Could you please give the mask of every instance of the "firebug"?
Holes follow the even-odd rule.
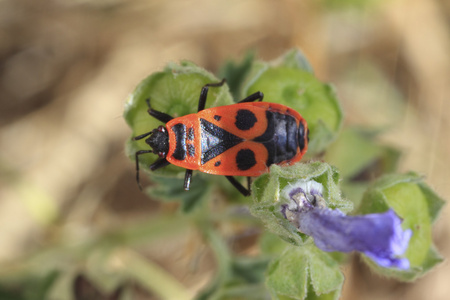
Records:
[[[146,142],[153,150],[140,150],[135,153],[136,165],[136,178],[139,185],[139,162],[138,157],[143,154],[152,153],[159,155],[159,159],[149,167],[153,171],[171,164],[187,169],[185,174],[184,189],[189,190],[193,170],[198,170],[205,173],[223,175],[245,196],[250,195],[250,177],[259,176],[268,172],[271,164],[290,165],[300,160],[307,150],[308,146],[308,129],[306,121],[298,112],[282,104],[262,102],[264,95],[260,91],[252,94],[235,104],[205,109],[205,105],[209,88],[222,86],[225,82],[224,78],[221,82],[207,84],[202,88],[199,99],[198,112],[175,118],[165,113],[152,109],[150,103],[150,99],[147,99],[148,113],[153,117],[166,124],[132,139],[137,141],[146,137]],[[246,176],[248,180],[248,188],[246,188],[232,176]]]

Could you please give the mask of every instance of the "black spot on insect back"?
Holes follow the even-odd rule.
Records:
[[[220,121],[221,120],[221,116],[217,115],[214,115],[214,119],[218,121]]]
[[[192,157],[195,156],[195,146],[191,144],[187,144],[187,151],[188,155]]]
[[[221,165],[221,161],[216,161],[218,162],[215,162],[214,166],[217,167]]]
[[[237,111],[237,112],[235,124],[236,127],[241,130],[248,130],[252,128],[255,124],[257,121],[257,119],[253,112],[249,110],[243,109],[241,109]]]
[[[244,171],[249,169],[256,165],[255,153],[251,150],[249,149],[242,149],[237,153],[236,157],[236,161],[238,169]]]
[[[305,146],[305,131],[304,124],[301,122],[300,122],[298,130],[298,143],[301,151],[302,150],[303,150]],[[307,135],[309,133],[308,131]]]
[[[178,123],[173,126],[172,129],[175,134],[176,145],[172,157],[178,160],[184,160],[186,156],[186,127],[183,123]]]
[[[193,141],[195,137],[194,133],[194,129],[195,128],[191,127],[188,129],[187,138],[189,141]]]

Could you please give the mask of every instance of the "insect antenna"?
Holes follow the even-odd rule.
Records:
[[[132,140],[136,141],[134,140],[139,140],[144,138],[152,134],[153,133],[155,132],[153,131],[149,131],[151,132],[148,132],[144,134],[134,137],[133,136]]]

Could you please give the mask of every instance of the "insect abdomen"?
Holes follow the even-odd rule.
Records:
[[[296,119],[292,116],[278,112],[271,111],[267,110],[266,113],[268,124],[267,128],[264,134],[254,139],[254,141],[258,142],[264,145],[268,152],[268,159],[265,165],[269,166],[273,164],[277,164],[292,159],[298,152],[297,150],[299,146],[298,139],[298,128]]]

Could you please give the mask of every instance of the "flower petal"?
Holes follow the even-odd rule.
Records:
[[[404,254],[408,246],[412,231],[401,229],[401,219],[397,216],[393,210],[378,214],[371,214],[356,216],[347,216],[339,210],[333,210],[326,208],[315,206],[310,202],[312,196],[315,203],[323,203],[323,201],[315,201],[323,195],[317,192],[317,188],[310,190],[314,190],[314,195],[308,194],[308,189],[296,187],[291,187],[291,191],[289,195],[291,202],[287,205],[282,206],[282,213],[289,221],[297,227],[299,231],[313,237],[317,247],[325,251],[334,251],[347,252],[356,251],[363,252],[381,266],[386,267],[393,267],[401,269],[409,269],[409,259],[398,257]]]

